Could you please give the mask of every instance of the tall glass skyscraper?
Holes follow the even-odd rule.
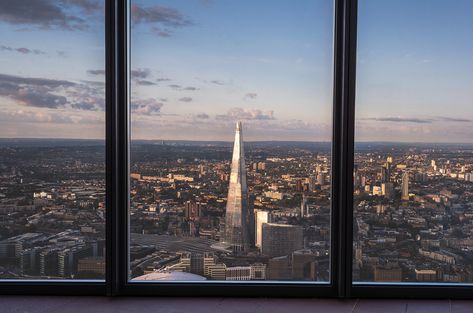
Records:
[[[226,208],[225,225],[224,242],[230,245],[232,250],[236,253],[248,251],[250,245],[249,230],[247,221],[250,215],[249,209],[247,182],[243,143],[241,122],[237,122],[235,136],[232,159],[230,179]]]

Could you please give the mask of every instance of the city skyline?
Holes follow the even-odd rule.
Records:
[[[287,142],[279,145],[255,144],[244,153],[240,148],[244,145],[237,126],[233,150],[231,145],[139,143],[131,147],[130,202],[130,278],[134,280],[280,280],[329,281],[331,187],[330,150],[316,144]],[[354,216],[354,255],[353,280],[369,282],[432,282],[455,283],[472,281],[472,222],[473,147],[451,149],[451,145],[427,145],[423,146],[371,144],[355,152],[353,208]],[[4,278],[28,279],[102,277],[104,268],[103,249],[104,187],[103,148],[95,143],[78,145],[66,149],[60,144],[44,141],[0,147],[2,187],[3,192],[0,196],[0,213],[5,227],[0,238],[0,269]],[[248,176],[247,188],[257,213],[246,223],[254,232],[250,235],[255,241],[248,250],[231,253],[223,234],[229,224],[226,219],[232,199],[232,184],[244,171]],[[239,186],[234,186],[237,204]]]
[[[238,119],[245,120],[247,141],[273,140],[330,141],[331,134],[333,9],[331,0],[297,2],[281,1],[269,7],[262,3],[199,1],[132,1],[132,133],[135,139],[194,140],[231,140],[231,134],[224,131]],[[389,3],[375,4],[368,0],[360,1],[358,35],[357,141],[390,141],[394,132],[398,142],[472,142],[471,127],[473,122],[467,76],[472,67],[473,42],[465,39],[472,22],[468,15],[473,5],[468,1],[456,1],[457,6],[444,6],[441,1],[428,2],[429,14],[416,14],[424,7],[425,1],[400,1],[395,5],[413,10],[390,9]],[[72,138],[95,139],[104,137],[103,87],[104,57],[103,10],[101,2],[89,0],[70,2],[34,1],[35,12],[55,12],[49,20],[38,14],[37,18],[20,15],[17,2],[1,3],[0,29],[4,35],[0,44],[1,83],[0,102],[1,123],[0,133],[3,138]],[[244,26],[238,19],[245,15]],[[389,16],[379,13],[389,9]],[[25,64],[19,71],[16,64]],[[405,36],[395,35],[398,30]]]
[[[287,280],[328,281],[329,242],[328,237],[330,202],[330,150],[315,144],[297,144],[290,142],[274,148],[256,144],[246,152],[243,134],[243,123],[238,121],[235,128],[233,145],[209,145],[204,142],[194,145],[161,142],[153,146],[143,142],[137,143],[131,154],[132,158],[130,224],[131,249],[142,257],[133,258],[130,270],[131,280],[232,280],[236,281]],[[154,154],[151,150],[143,155],[138,152],[143,146],[147,150],[152,146],[152,150],[175,151],[179,157],[168,160],[165,154]],[[156,251],[152,253],[147,247],[149,242],[154,242]]]

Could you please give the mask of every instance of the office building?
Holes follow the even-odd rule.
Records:
[[[408,172],[404,172],[402,176],[401,191],[401,200],[405,200],[408,201],[409,199],[409,176]]]
[[[227,267],[226,270],[226,280],[235,280],[240,281],[251,280],[251,267],[249,266],[236,266],[234,267]]]
[[[382,183],[381,187],[382,191],[382,195],[386,198],[391,200],[394,194],[394,187],[393,183],[389,182],[385,182],[387,183]]]
[[[256,219],[255,228],[255,232],[256,236],[255,243],[256,247],[260,248],[261,250],[262,244],[262,227],[264,223],[270,223],[271,221],[270,217],[270,213],[266,211],[256,211],[255,214]]]
[[[262,226],[262,254],[263,254],[269,257],[274,257],[288,255],[295,251],[303,248],[303,230],[301,226],[288,225],[284,224],[264,223]]]

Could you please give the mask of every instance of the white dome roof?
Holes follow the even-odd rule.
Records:
[[[147,281],[168,281],[166,280],[173,281],[199,281],[206,280],[206,278],[202,276],[190,273],[184,272],[170,271],[172,272],[156,272],[150,273],[137,277],[136,277],[131,280],[138,281],[142,280]]]

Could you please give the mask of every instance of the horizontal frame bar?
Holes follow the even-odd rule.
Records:
[[[351,289],[351,298],[405,298],[444,299],[448,298],[451,299],[473,299],[473,286],[466,286],[462,284],[446,286],[441,284],[437,285],[426,285],[424,284],[416,286],[412,284],[404,284],[400,283],[395,285],[391,284],[354,284]]]
[[[0,281],[0,294],[3,295],[66,295],[89,296],[103,296],[106,292],[106,286],[105,281],[101,282],[79,282],[81,281],[56,282],[40,281],[36,282],[19,280],[17,281],[12,281],[5,283]]]
[[[227,283],[219,283],[210,282],[202,283],[198,282],[192,283],[175,283],[171,282],[165,283],[155,283],[142,282],[138,283],[128,283],[121,288],[122,295],[147,296],[174,296],[193,297],[197,296],[212,297],[218,296],[231,297],[291,297],[298,298],[321,297],[327,298],[334,297],[335,288],[329,284],[310,284],[297,283],[293,284],[271,283],[247,283],[243,282]]]

